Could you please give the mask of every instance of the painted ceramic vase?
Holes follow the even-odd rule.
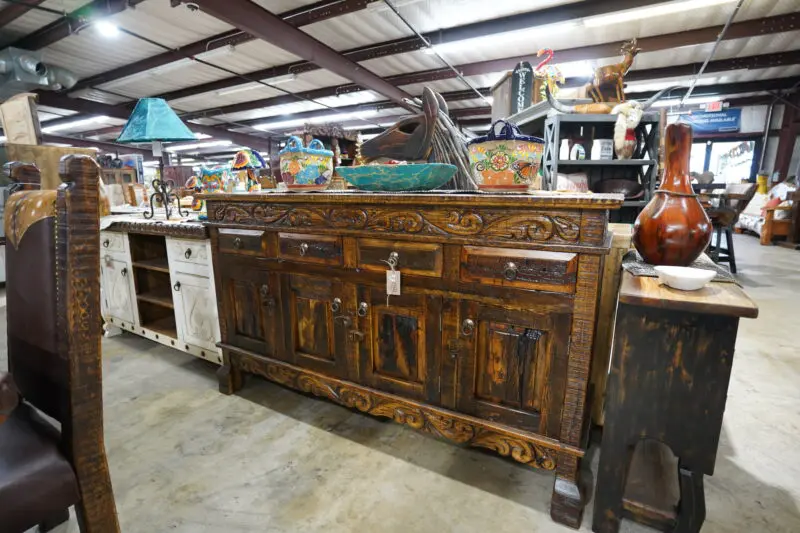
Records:
[[[474,139],[468,143],[470,162],[473,177],[481,190],[497,192],[525,192],[531,189],[541,189],[541,177],[538,172],[545,143],[541,138],[523,135],[515,124],[498,119],[494,124],[487,135]],[[497,126],[502,126],[498,133]]]
[[[653,265],[687,266],[699,257],[710,242],[712,231],[712,225],[705,211],[691,186],[689,174],[689,164],[692,142],[692,128],[688,125],[679,123],[670,125],[666,129],[664,152],[665,170],[658,189],[651,200],[636,219],[633,234],[634,246],[645,261]]]
[[[333,152],[325,149],[321,141],[314,139],[309,143],[308,147],[304,147],[299,137],[291,136],[284,149],[279,152],[280,160],[280,170],[282,179],[289,189],[302,190],[321,190],[327,188],[333,174]]]

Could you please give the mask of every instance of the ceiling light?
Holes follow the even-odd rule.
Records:
[[[567,21],[558,23],[534,27],[522,30],[518,30],[479,37],[437,44],[431,47],[424,49],[425,53],[431,55],[436,53],[441,54],[445,54],[470,50],[484,49],[488,46],[494,47],[498,47],[520,42],[520,40],[530,41],[531,31],[535,31],[537,39],[545,35],[551,35],[556,33],[560,33],[578,26],[577,21]]]
[[[218,140],[216,141],[212,141],[200,143],[195,143],[183,145],[171,146],[166,147],[166,151],[173,152],[191,150],[202,148],[218,146],[227,146],[232,144],[232,141],[228,140]]]
[[[666,3],[650,7],[634,9],[629,10],[606,15],[591,17],[584,19],[583,24],[587,27],[596,27],[667,15],[683,12],[699,8],[706,8],[717,5],[733,2],[737,0],[705,0],[701,2],[696,0],[682,0],[682,1]]]
[[[262,80],[265,83],[272,85],[277,85],[291,82],[296,81],[297,77],[293,72],[288,74]]]
[[[69,129],[77,127],[86,125],[97,122],[103,122],[109,120],[109,117],[105,116],[96,116],[85,119],[77,120],[70,122],[53,126],[41,128],[43,133],[51,133],[62,130]]]
[[[704,104],[719,101],[722,99],[718,96],[708,96],[706,97],[699,97],[689,98],[681,105],[683,106]],[[663,99],[658,101],[653,104],[653,107],[671,107],[680,105],[681,99],[679,98],[673,98],[671,99]]]
[[[221,90],[216,93],[219,96],[223,96],[252,90],[260,88],[270,88],[266,85],[279,85],[285,83],[291,82],[296,80],[296,74],[289,74],[266,79],[259,82],[254,82],[242,85],[229,89]]]
[[[271,122],[261,124],[253,126],[255,129],[264,130],[287,128],[303,125],[307,123],[322,123],[334,121],[339,122],[350,119],[362,119],[376,114],[377,110],[368,110],[346,113],[335,113],[316,117],[292,119],[283,121]]]
[[[94,23],[94,26],[103,37],[112,38],[116,38],[119,34],[119,28],[114,24],[106,20],[101,20]]]

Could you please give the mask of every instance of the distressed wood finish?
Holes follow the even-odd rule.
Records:
[[[584,503],[579,487],[587,414],[587,393],[601,257],[608,252],[607,209],[620,206],[621,196],[563,196],[336,194],[278,194],[259,195],[206,195],[220,310],[224,364],[219,373],[221,392],[232,393],[242,386],[242,373],[251,373],[377,416],[382,416],[460,443],[488,448],[528,465],[557,471],[551,516],[558,521],[578,528]],[[401,295],[386,297],[386,275],[392,256],[402,277]]]
[[[606,400],[606,418],[600,458],[594,508],[593,530],[598,533],[616,533],[624,516],[677,533],[697,533],[705,518],[703,475],[713,475],[726,400],[739,317],[757,317],[757,308],[737,285],[726,283],[713,283],[705,295],[661,288],[625,273],[621,287],[614,339],[614,350]],[[651,439],[667,445],[677,457],[677,469],[671,477],[680,479],[680,500],[676,508],[672,498],[660,505],[654,502],[652,496],[636,501],[636,495],[645,487],[666,498],[671,492],[668,487],[659,487],[666,477],[662,475],[645,482],[631,472],[634,449],[643,439]],[[652,464],[641,470],[658,470],[659,465]],[[630,477],[629,492],[625,493],[626,482]]]

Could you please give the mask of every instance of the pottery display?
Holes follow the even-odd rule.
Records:
[[[544,148],[544,142],[541,138],[523,135],[515,124],[498,119],[492,126],[488,134],[469,141],[468,147],[473,178],[481,190],[497,192],[525,192],[529,189],[541,189],[541,179],[538,172]],[[497,131],[499,125],[503,127]]]
[[[634,225],[633,238],[634,246],[646,262],[655,265],[687,266],[701,255],[710,241],[712,232],[712,225],[690,183],[689,164],[692,141],[692,129],[689,125],[679,123],[670,125],[666,129],[664,148],[664,173],[658,189],[652,199],[638,216]]]
[[[304,147],[301,138],[292,135],[289,139],[285,148],[279,152],[280,160],[280,170],[282,179],[289,189],[302,190],[321,190],[327,188],[333,174],[333,152],[326,149],[321,141],[314,139],[309,143],[308,147]]]
[[[258,177],[257,172],[258,169],[266,168],[267,164],[260,154],[254,150],[245,148],[236,153],[231,168],[236,174],[239,180],[244,183],[244,188],[248,193],[261,191],[261,182]]]
[[[336,171],[349,183],[360,190],[369,191],[424,191],[439,188],[452,179],[458,169],[455,165],[436,163],[428,163],[426,164],[417,164],[371,165],[351,167],[339,167]]]

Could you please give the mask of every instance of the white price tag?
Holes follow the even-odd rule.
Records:
[[[401,273],[395,270],[391,270],[386,272],[386,290],[387,296],[392,295],[401,295]]]

